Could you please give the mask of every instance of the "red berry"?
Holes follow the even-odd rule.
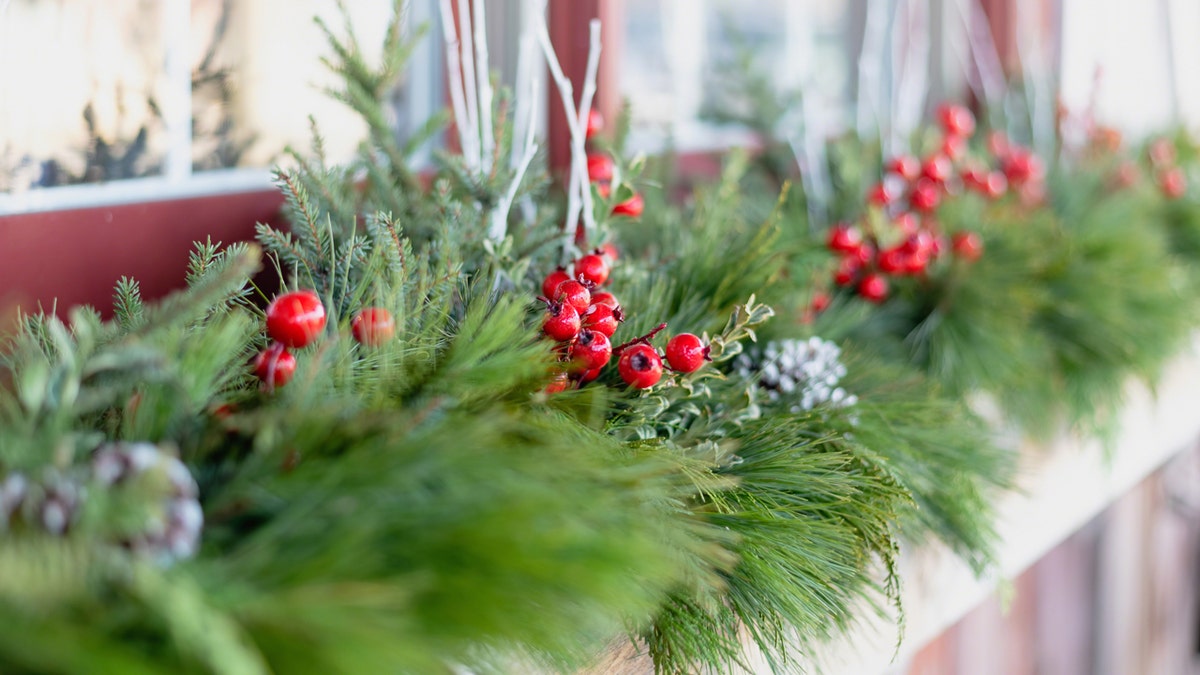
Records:
[[[620,306],[617,300],[613,294],[606,291],[596,292],[591,294],[591,303],[594,305],[606,305],[613,309],[618,309]]]
[[[589,180],[593,182],[606,182],[613,180],[615,169],[615,164],[612,158],[606,154],[596,153],[589,153],[587,156],[587,168]]]
[[[551,299],[558,302],[562,302],[571,306],[579,313],[585,312],[591,303],[591,295],[589,289],[582,283],[575,280],[569,279],[558,285]]]
[[[921,175],[926,179],[938,184],[946,182],[951,177],[953,170],[953,165],[949,157],[943,154],[936,154],[929,157],[922,166]]]
[[[909,197],[911,207],[915,210],[925,213],[931,212],[939,206],[941,199],[941,194],[939,186],[931,180],[925,178],[921,178],[914,187]]]
[[[358,312],[352,320],[352,334],[355,340],[362,344],[369,346],[378,346],[391,340],[394,335],[395,329],[394,318],[389,310],[379,307],[368,307]]]
[[[1011,185],[1019,187],[1029,182],[1036,181],[1042,177],[1043,170],[1041,162],[1033,153],[1025,149],[1014,147],[1002,161],[1002,170]]]
[[[542,295],[547,298],[553,298],[556,290],[560,284],[571,279],[570,275],[566,272],[565,268],[560,266],[544,278],[542,285]]]
[[[1175,164],[1176,155],[1175,148],[1171,142],[1165,138],[1161,138],[1154,141],[1151,145],[1148,151],[1149,156],[1153,164],[1158,167],[1163,167]]]
[[[1118,187],[1127,188],[1133,186],[1138,180],[1140,173],[1137,164],[1132,161],[1126,160],[1119,165],[1115,176],[1114,181]]]
[[[598,369],[589,370],[584,372],[578,376],[579,382],[582,385],[590,382],[596,379],[602,373],[602,368],[596,368]]]
[[[585,135],[586,139],[591,139],[598,133],[604,129],[605,123],[603,115],[597,110],[593,108],[589,112],[586,122]]]
[[[560,302],[550,304],[543,322],[543,330],[546,335],[559,342],[566,342],[575,338],[581,330],[581,320],[578,312],[572,305]]]
[[[570,359],[578,370],[583,371],[597,370],[605,366],[609,362],[612,352],[611,343],[606,335],[600,331],[584,329],[579,334],[572,346],[570,352]]]
[[[574,265],[574,277],[597,286],[606,283],[610,273],[610,264],[607,258],[601,254],[592,253],[581,257]]]
[[[835,283],[840,286],[849,286],[855,279],[862,268],[862,263],[856,258],[848,257],[841,260],[833,278]]]
[[[873,303],[882,303],[886,298],[889,290],[887,281],[882,276],[875,274],[867,274],[861,281],[858,286],[858,291],[861,297]]]
[[[544,387],[543,391],[548,395],[556,394],[566,390],[569,384],[569,379],[568,375],[565,371],[561,371],[554,374],[550,382]]]
[[[953,161],[956,161],[963,157],[967,148],[967,142],[964,136],[949,135],[944,138],[941,148],[941,153]]]
[[[605,304],[599,304],[594,301],[582,316],[582,324],[584,328],[602,333],[611,338],[620,323],[623,319],[621,310]]]
[[[986,184],[988,173],[986,169],[976,163],[972,162],[963,169],[961,173],[962,183],[966,188],[982,192]]]
[[[621,377],[628,385],[640,389],[646,389],[658,383],[662,375],[662,363],[661,358],[652,346],[646,344],[636,344],[627,348],[622,352],[618,362],[618,370]]]
[[[955,233],[952,238],[952,249],[955,255],[969,262],[977,261],[982,256],[983,248],[983,242],[981,238],[977,233],[968,231]]]
[[[911,181],[915,179],[920,175],[921,167],[920,162],[914,157],[907,155],[902,155],[894,158],[887,163],[886,168],[887,172],[897,175],[907,181]]]
[[[854,253],[860,248],[863,242],[863,238],[861,232],[855,227],[845,224],[836,224],[830,231],[827,243],[830,250],[843,253]]]
[[[254,374],[269,388],[285,386],[292,378],[297,364],[294,355],[289,352],[284,345],[276,342],[258,354],[254,362]]]
[[[673,370],[682,373],[692,373],[699,369],[708,358],[710,349],[703,343],[699,337],[689,333],[684,333],[675,336],[668,341],[665,352],[668,363]]]
[[[885,182],[879,182],[873,186],[868,192],[867,200],[870,204],[881,207],[885,207],[892,203],[896,197],[895,191],[889,188]]]
[[[1005,133],[1000,131],[993,131],[988,135],[987,142],[988,151],[995,157],[1000,158],[1007,156],[1011,148],[1009,141]]]
[[[889,274],[895,274],[903,272],[907,269],[907,259],[910,254],[898,248],[890,248],[881,252],[878,258],[877,265],[880,271]]]
[[[287,293],[277,296],[266,309],[266,326],[268,335],[275,341],[291,348],[302,348],[310,344],[320,335],[326,324],[326,316],[325,309],[316,293],[310,290],[302,290]]]
[[[619,252],[616,246],[611,243],[606,243],[600,246],[601,253],[608,258],[610,265],[616,262],[619,258]]]
[[[1174,167],[1163,172],[1159,177],[1160,187],[1164,195],[1169,199],[1174,200],[1183,197],[1187,188],[1186,176],[1180,168]]]
[[[607,200],[611,194],[611,182],[598,182],[593,184],[595,185],[597,192],[601,198]]]
[[[922,273],[927,269],[930,257],[930,253],[923,251],[918,251],[907,255],[904,259],[904,264],[903,273],[915,275]]]
[[[947,136],[968,137],[975,132],[975,119],[970,110],[963,106],[945,104],[938,107],[937,114],[940,123]]]
[[[613,216],[625,216],[633,218],[640,217],[644,210],[644,200],[640,194],[635,193],[632,197],[614,206],[611,212]]]
[[[1007,192],[1008,186],[1008,181],[1003,172],[997,171],[991,171],[987,176],[981,188],[984,195],[990,199],[995,200],[1002,196]]]
[[[906,235],[914,234],[919,228],[919,224],[917,218],[913,213],[905,212],[896,216],[893,220],[893,224],[898,230]]]
[[[825,311],[830,305],[832,301],[831,296],[824,292],[818,291],[813,296],[809,308],[814,313],[820,313]]]

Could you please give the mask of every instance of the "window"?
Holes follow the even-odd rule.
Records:
[[[344,24],[336,3],[318,0],[0,0],[0,214],[270,187],[268,170],[289,144],[307,148],[310,137],[309,114],[317,120],[332,158],[350,156],[365,133],[362,122],[321,90],[337,81],[319,61],[329,48],[312,17],[320,16],[338,33]],[[398,133],[408,120],[423,121],[441,106],[440,42],[426,38],[415,55],[410,79],[395,96]],[[364,50],[378,49],[394,5],[391,0],[357,0],[345,4]],[[435,0],[412,0],[407,7],[409,27],[436,20]]]

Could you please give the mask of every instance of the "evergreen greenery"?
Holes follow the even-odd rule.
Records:
[[[749,155],[732,154],[721,177],[683,207],[668,204],[640,160],[622,159],[623,122],[606,150],[618,154],[617,180],[606,197],[593,187],[598,228],[588,243],[565,229],[544,168],[518,182],[519,214],[496,211],[517,172],[474,173],[456,154],[442,153],[430,184],[419,179],[408,159],[442,124],[438,118],[409,138],[398,138],[384,111],[412,50],[397,19],[386,30],[385,59],[370,66],[353,33],[324,26],[343,85],[330,93],[362,115],[371,131],[356,161],[331,166],[315,128],[311,151],[294,151],[297,167],[277,174],[289,227],[258,226],[257,244],[196,243],[184,289],[158,303],[144,302],[136,279],[117,283],[112,320],[78,307],[68,319],[29,315],[0,361],[0,600],[0,670],[22,672],[501,672],[578,669],[613,639],[635,639],[661,672],[730,671],[743,663],[747,636],[780,673],[871,609],[882,612],[900,599],[895,562],[901,542],[938,537],[978,571],[986,570],[994,550],[992,497],[1012,484],[1013,459],[963,400],[980,389],[999,400],[1034,433],[1065,419],[1088,431],[1106,424],[1129,374],[1152,378],[1190,328],[1197,217],[1184,199],[1166,206],[1153,190],[1109,191],[1103,174],[1063,162],[1050,177],[1048,205],[962,197],[939,213],[947,232],[982,231],[988,253],[971,266],[957,261],[904,285],[878,309],[843,294],[819,317],[807,310],[830,264],[804,203],[776,160],[763,174]],[[643,391],[625,386],[611,365],[592,383],[550,395],[545,388],[561,365],[554,347],[539,336],[541,278],[572,255],[612,238],[624,249],[608,283],[628,315],[614,342],[695,333],[710,347],[711,364]],[[320,297],[329,321],[314,345],[296,350],[297,371],[287,386],[262,387],[249,362],[265,346],[263,296],[250,280],[262,265],[278,273],[283,289],[311,289]],[[194,479],[204,523],[197,553],[176,561],[149,554],[137,536],[150,514]],[[847,139],[830,149],[838,197],[831,210],[852,217],[878,167],[872,141]],[[100,458],[178,457],[190,477],[149,469],[137,480],[107,480]],[[352,339],[352,317],[365,306],[384,307],[395,319],[395,337],[373,348]],[[612,206],[645,189],[652,205],[641,219],[610,217]],[[495,103],[497,154],[507,157],[513,142],[503,94]],[[487,235],[495,212],[508,217],[503,238]]]

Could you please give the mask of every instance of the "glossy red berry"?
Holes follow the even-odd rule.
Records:
[[[881,276],[877,274],[867,274],[860,282],[858,286],[858,292],[860,296],[869,301],[875,303],[882,303],[887,297],[889,289],[887,281]]]
[[[580,385],[588,383],[598,378],[602,371],[602,367],[597,369],[589,370],[577,375]]]
[[[1181,169],[1176,166],[1163,172],[1159,178],[1159,184],[1162,192],[1167,198],[1172,200],[1179,199],[1184,196],[1187,188],[1187,184],[1185,175]]]
[[[609,361],[612,353],[612,344],[606,335],[600,331],[584,329],[578,335],[570,350],[570,359],[579,371],[588,371],[603,368]]]
[[[543,330],[546,335],[559,342],[566,342],[574,339],[579,333],[581,329],[581,321],[579,313],[572,305],[560,302],[550,304],[543,321]]]
[[[960,258],[969,262],[977,261],[982,256],[983,250],[983,242],[981,237],[977,233],[968,231],[955,233],[952,238],[952,249],[955,255]]]
[[[923,178],[938,184],[944,183],[951,177],[953,170],[953,164],[949,157],[939,153],[929,157],[922,166],[921,174]]]
[[[562,282],[570,280],[570,276],[563,267],[559,267],[545,277],[542,283],[542,295],[547,298],[553,298],[556,290]]]
[[[603,116],[597,109],[591,109],[586,121],[585,134],[586,139],[591,139],[605,128],[605,121]]]
[[[1174,145],[1167,138],[1159,138],[1150,145],[1148,152],[1150,158],[1153,164],[1157,167],[1166,167],[1174,164],[1176,159],[1176,153]]]
[[[254,362],[254,373],[268,388],[281,387],[290,382],[295,372],[297,363],[295,357],[281,343],[274,343],[258,354]]]
[[[917,217],[913,214],[909,212],[904,212],[895,217],[892,222],[896,229],[906,235],[914,234],[919,228],[919,223]]]
[[[940,205],[941,199],[941,191],[938,185],[934,182],[926,178],[921,178],[914,187],[909,197],[911,207],[915,210],[924,213],[928,213],[934,210]]]
[[[600,251],[609,261],[610,265],[616,262],[619,258],[619,250],[613,243],[609,242],[600,246]]]
[[[811,312],[818,314],[828,309],[831,304],[832,300],[831,296],[827,293],[819,291],[813,295],[809,307]]]
[[[543,389],[544,393],[551,395],[560,393],[568,388],[569,384],[569,379],[568,375],[565,371],[561,371],[554,374],[550,382]]]
[[[907,267],[907,258],[909,254],[899,248],[889,248],[880,252],[877,262],[878,269],[883,272],[889,274],[897,274],[906,271]]]
[[[998,131],[993,131],[988,134],[987,141],[988,152],[993,156],[999,158],[1005,157],[1009,154],[1011,147],[1007,136],[1004,132]]]
[[[632,197],[614,206],[611,212],[613,216],[625,216],[633,218],[637,218],[641,216],[644,210],[644,200],[640,194],[635,193]]]
[[[604,284],[608,279],[611,268],[609,260],[603,254],[592,253],[581,257],[574,265],[574,274],[576,278],[597,286]]]
[[[956,161],[960,159],[965,155],[967,147],[967,142],[964,136],[948,135],[943,140],[941,148],[941,153],[952,161]]]
[[[618,301],[612,293],[605,291],[591,293],[591,301],[593,305],[606,305],[613,309],[618,309],[620,306]]]
[[[623,318],[621,310],[605,304],[594,303],[586,310],[582,317],[582,324],[584,328],[599,332],[611,338],[615,332]]]
[[[613,179],[615,171],[615,164],[612,158],[606,154],[596,153],[589,153],[587,156],[587,169],[590,182],[607,182]]]
[[[1042,177],[1043,169],[1041,162],[1033,153],[1025,149],[1014,147],[1002,161],[1002,170],[1011,185],[1019,187],[1029,182],[1036,181]]]
[[[572,279],[568,279],[558,285],[551,297],[552,300],[565,303],[573,307],[580,314],[585,311],[591,305],[591,294],[587,286],[580,282]]]
[[[673,370],[682,373],[692,373],[699,369],[709,357],[709,347],[704,345],[700,338],[691,333],[684,333],[674,336],[668,341],[665,351],[667,362]]]
[[[878,182],[868,190],[867,201],[874,206],[885,207],[891,204],[896,198],[896,192],[887,185],[886,182]]]
[[[283,294],[276,297],[266,309],[266,326],[269,337],[273,340],[291,348],[302,348],[312,343],[322,332],[326,324],[326,314],[325,309],[316,293],[310,290],[301,290]]]
[[[652,346],[646,344],[636,344],[627,348],[622,352],[618,362],[618,371],[622,379],[630,386],[640,389],[646,389],[658,383],[661,379],[663,367],[661,358]]]
[[[857,277],[862,268],[862,263],[856,258],[849,257],[841,259],[833,278],[835,283],[840,286],[849,286]]]
[[[863,242],[863,238],[861,232],[855,227],[845,224],[838,224],[831,228],[828,237],[827,244],[830,250],[847,254],[856,252],[861,246]]]
[[[982,193],[988,198],[993,200],[997,199],[1006,193],[1008,188],[1008,181],[1003,172],[997,171],[993,171],[988,173],[984,182],[981,188]]]
[[[937,114],[939,122],[946,134],[951,136],[968,137],[974,133],[976,124],[974,116],[968,108],[959,105],[944,104],[938,107]]]
[[[921,165],[918,159],[912,156],[906,155],[902,155],[894,158],[887,163],[886,168],[887,172],[897,175],[907,181],[915,180],[920,175],[921,169]]]
[[[391,340],[395,332],[395,323],[391,312],[385,308],[377,307],[368,307],[359,311],[352,320],[351,328],[354,339],[358,342],[367,346],[378,346]]]
[[[1121,163],[1118,167],[1114,178],[1114,182],[1117,187],[1124,188],[1130,187],[1137,183],[1140,175],[1140,172],[1136,163],[1132,161],[1126,160]]]

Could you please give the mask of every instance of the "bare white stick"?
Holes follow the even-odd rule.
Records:
[[[471,160],[479,155],[476,143],[477,137],[471,128],[464,100],[464,84],[459,56],[460,46],[449,0],[440,0],[440,13],[446,52],[449,92],[463,157],[469,167],[478,171],[477,167]]]
[[[596,227],[590,184],[587,178],[586,149],[586,124],[591,111],[593,99],[595,94],[601,48],[601,21],[593,18],[589,24],[589,52],[586,66],[584,85],[575,125],[571,132],[571,137],[573,148],[572,156],[574,171],[579,177],[581,202],[585,231],[590,242]]]
[[[538,22],[536,33],[549,69],[559,93],[566,115],[569,133],[573,142],[577,133],[578,117],[572,113],[575,109],[573,87],[569,79],[565,77],[551,42],[544,20]],[[564,224],[564,259],[571,246],[580,207],[579,202],[578,165],[572,156],[569,173],[570,177],[567,193],[568,202],[566,220]],[[586,160],[584,171],[586,175]],[[572,145],[574,155],[574,141]]]
[[[494,153],[495,143],[492,116],[493,94],[490,79],[490,65],[487,45],[485,9],[483,0],[474,0],[474,49],[476,61],[476,72],[478,79],[478,92],[480,116],[481,156],[483,172],[490,173],[494,167],[495,161]]]
[[[536,106],[530,106],[531,117],[528,121],[523,145],[524,149],[522,156],[510,183],[497,207],[492,214],[492,220],[489,236],[496,241],[500,241],[506,236],[508,215],[510,211],[518,189],[537,151],[538,147],[535,139],[536,121]],[[538,78],[534,77],[531,81],[528,94],[531,100],[536,97],[539,86]]]
[[[457,4],[459,16],[459,32],[462,57],[464,88],[466,96],[466,110],[472,131],[476,140],[480,138],[477,72],[475,71],[473,43],[472,20],[467,0],[458,0]],[[482,151],[480,143],[475,145],[474,153],[475,166],[482,170]]]
[[[520,40],[514,90],[514,92],[533,91],[533,95],[526,97],[518,95],[514,97],[513,126],[513,138],[522,138],[526,136],[526,124],[532,125],[533,118],[531,111],[537,98],[537,91],[530,88],[534,80],[534,70],[537,64],[534,57],[535,43],[527,21],[527,26],[522,32]],[[510,168],[516,168],[523,158],[521,150],[514,141],[510,155]]]
[[[905,50],[904,67],[897,89],[897,102],[894,123],[897,132],[892,136],[902,145],[892,148],[893,155],[904,150],[904,144],[915,129],[919,126],[928,93],[928,82],[931,48],[928,4],[921,2],[906,2],[907,24],[904,28]]]
[[[871,130],[882,142],[883,106],[882,99],[881,73],[887,27],[883,0],[868,0],[867,7],[863,42],[858,61],[858,87],[856,107],[856,129],[860,138],[869,138]],[[869,128],[873,122],[874,129]]]
[[[964,0],[965,6],[957,1],[953,3],[964,23],[972,57],[980,76],[980,82],[986,105],[989,109],[1001,104],[1006,94],[1007,87],[1005,78],[997,49],[982,7],[977,0]]]

